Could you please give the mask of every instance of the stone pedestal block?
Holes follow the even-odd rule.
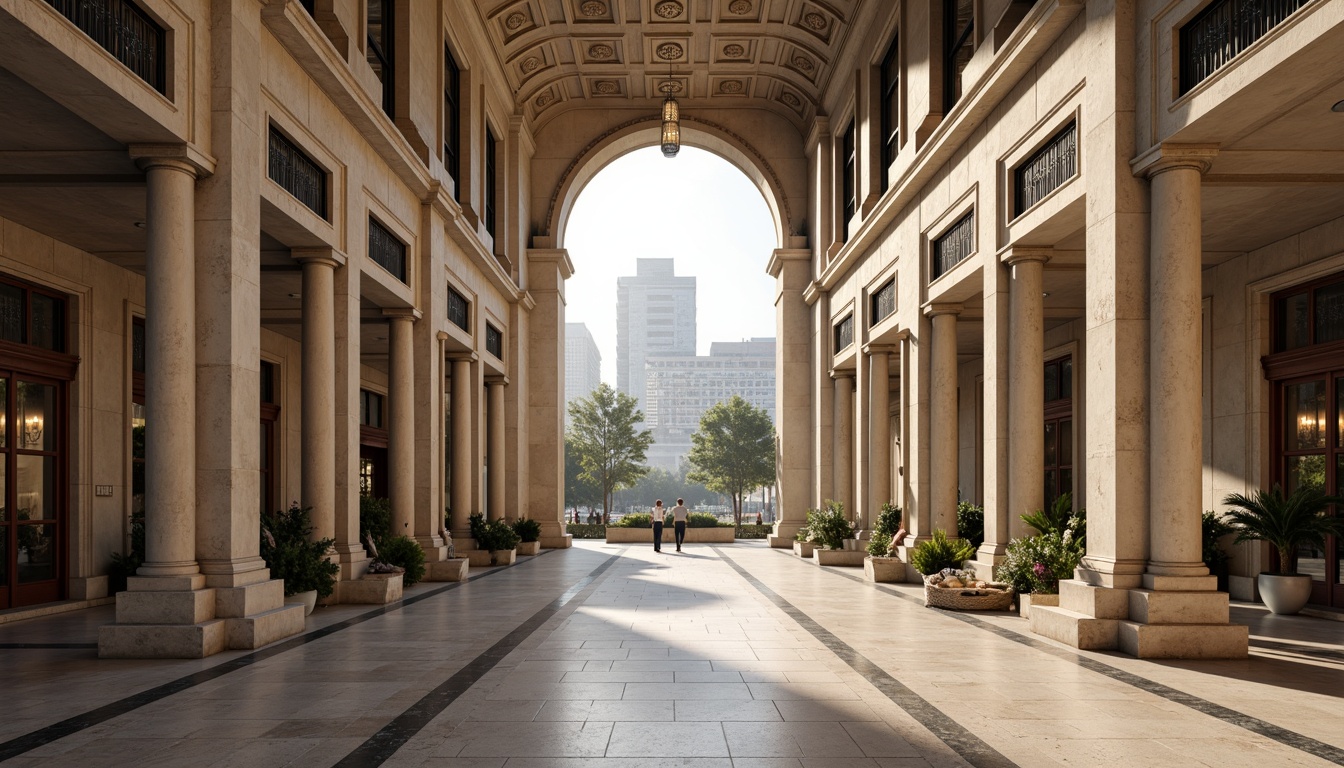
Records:
[[[305,609],[302,604],[290,605],[281,604],[281,607],[244,617],[224,619],[227,648],[232,649],[255,649],[279,640],[303,632],[305,624]]]
[[[1076,648],[1086,650],[1112,650],[1118,647],[1118,626],[1120,621],[1116,619],[1095,618],[1066,608],[1037,605],[1030,610],[1029,617],[1031,632],[1053,639]]]
[[[485,550],[474,549],[459,553],[466,556],[471,567],[488,567],[494,565],[507,565],[516,562],[517,549],[503,550],[492,552]]]
[[[1128,612],[1130,620],[1143,624],[1227,624],[1230,620],[1230,610],[1228,594],[1220,592],[1160,592],[1143,589],[1129,591]]]
[[[807,541],[801,541],[795,540],[792,545],[793,550],[796,555],[805,558],[811,558],[815,547],[814,543]]]
[[[1128,590],[1089,585],[1084,582],[1076,580],[1064,580],[1059,583],[1059,606],[1071,611],[1095,618],[1106,619],[1123,619],[1128,618],[1129,603]]]
[[[428,564],[426,580],[434,582],[451,582],[464,581],[467,577],[470,561],[466,558],[453,558]]]
[[[338,602],[345,604],[372,604],[379,605],[391,603],[401,599],[403,591],[403,574],[367,574],[359,580],[338,582],[337,587]]]
[[[1033,607],[1057,607],[1059,604],[1059,594],[1026,593],[1024,594],[1018,594],[1019,613],[1022,618],[1030,618],[1030,612]]]
[[[897,583],[905,581],[905,564],[898,558],[869,556],[864,559],[864,576],[866,581],[878,583]]]
[[[777,521],[775,525],[773,534],[767,537],[767,542],[771,548],[791,548],[799,532],[803,526],[803,522],[783,521]]]
[[[115,624],[99,627],[98,654],[100,658],[142,659],[147,658],[203,658],[225,650],[227,638],[225,620],[211,620],[197,624],[164,625],[160,624]]]
[[[215,592],[212,588],[178,592],[137,592],[127,591],[116,594],[116,620],[118,624],[135,625],[161,625],[170,624],[195,625],[215,618]]]
[[[813,550],[813,564],[823,566],[862,567],[867,556],[865,552],[856,550],[833,550],[818,548]]]
[[[520,542],[516,548],[518,555],[533,556],[539,554],[541,547],[540,541],[532,542]]]
[[[1248,657],[1248,627],[1243,625],[1221,624],[1145,624],[1134,621],[1123,621],[1118,624],[1119,650],[1139,658],[1210,659],[1243,659]]]
[[[216,588],[215,615],[219,618],[233,619],[251,616],[272,610],[284,604],[284,584],[282,580],[274,579],[245,586],[229,588]]]
[[[543,535],[540,540],[541,546],[548,549],[566,549],[573,546],[573,538],[571,534],[566,533],[558,535]]]

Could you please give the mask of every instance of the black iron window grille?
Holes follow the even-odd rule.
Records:
[[[460,186],[459,178],[460,164],[459,152],[460,132],[460,71],[450,50],[445,47],[444,118],[444,163],[448,174],[456,185]]]
[[[1015,170],[1015,213],[1019,215],[1034,205],[1075,175],[1077,170],[1077,137],[1076,122],[1072,122]]]
[[[933,247],[933,278],[938,278],[950,270],[974,251],[974,212],[972,211],[959,220],[935,240]]]
[[[961,75],[974,53],[975,45],[974,34],[974,11],[975,3],[971,0],[945,0],[943,24],[945,33],[944,44],[943,79],[944,91],[944,112],[950,111],[959,99],[962,93]]]
[[[896,300],[895,279],[892,278],[870,296],[870,325],[875,325],[895,312]]]
[[[1184,94],[1214,73],[1311,0],[1217,0],[1181,28],[1179,35],[1180,53],[1180,93]]]
[[[486,351],[495,357],[502,360],[502,332],[487,321],[486,325],[485,342]]]
[[[842,142],[843,165],[842,178],[843,219],[841,223],[842,239],[847,241],[848,233],[848,223],[857,211],[856,147],[856,121],[852,120],[843,135]]]
[[[374,219],[370,218],[369,223],[369,239],[368,250],[370,258],[404,283],[406,283],[406,246],[384,227]]]
[[[297,146],[272,126],[269,131],[269,149],[268,176],[312,211],[325,219],[327,215],[326,173]]]
[[[448,320],[461,329],[469,332],[469,302],[465,297],[450,286],[448,292]]]
[[[484,217],[486,230],[493,238],[496,233],[496,163],[497,141],[492,131],[488,127],[486,132],[485,159],[485,184]]]
[[[853,316],[851,313],[834,326],[834,349],[836,353],[848,347],[853,344],[854,337],[853,326]]]
[[[366,59],[383,86],[382,105],[384,112],[389,116],[393,116],[395,103],[393,14],[394,0],[367,0],[366,28],[367,32]]]
[[[885,55],[881,68],[882,81],[881,124],[883,141],[881,179],[883,192],[890,187],[889,168],[895,160],[899,147],[900,122],[899,101],[900,64],[899,55],[899,37],[893,39]]]
[[[165,30],[130,0],[46,0],[49,4],[144,81],[161,93],[166,94],[165,59]]]

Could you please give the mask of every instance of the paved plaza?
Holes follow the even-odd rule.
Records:
[[[228,652],[200,661],[117,661],[96,659],[96,627],[113,619],[110,606],[0,626],[7,678],[3,691],[10,715],[0,727],[0,758],[6,766],[404,766],[537,768],[541,766],[823,768],[869,766],[1314,766],[1344,763],[1344,623],[1306,617],[1271,617],[1259,606],[1234,604],[1233,621],[1251,625],[1251,658],[1241,661],[1151,663],[1116,654],[1080,652],[1028,634],[1025,621],[1012,614],[956,614],[925,608],[917,586],[865,584],[857,569],[822,569],[760,544],[690,545],[681,553],[638,546],[581,542],[506,567],[474,571],[468,583],[415,585],[400,604],[319,608],[309,619],[307,633],[250,653]]]

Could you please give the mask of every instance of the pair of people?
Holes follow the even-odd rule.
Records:
[[[676,551],[680,552],[685,537],[685,533],[689,511],[684,505],[684,500],[678,497],[677,505],[670,510],[672,515],[675,532]],[[665,519],[666,510],[661,499],[657,499],[652,511],[653,540],[655,552],[661,552],[661,542]]]

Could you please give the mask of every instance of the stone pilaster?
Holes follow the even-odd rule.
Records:
[[[498,379],[488,379],[486,383],[487,393],[487,426],[486,447],[488,488],[487,495],[488,519],[493,520],[506,518],[506,474],[504,458],[504,431],[505,427],[504,400],[506,381]]]
[[[932,320],[930,404],[929,411],[931,430],[929,473],[930,483],[930,530],[943,530],[952,536],[956,536],[956,509],[958,501],[958,449],[957,394],[958,384],[956,323],[962,306],[954,304],[939,304],[930,306],[928,313]]]
[[[564,502],[564,370],[565,366],[564,307],[564,283],[573,273],[574,268],[565,249],[533,249],[528,250],[529,292],[536,304],[531,316],[528,350],[528,419],[532,437],[529,453],[529,482],[528,517],[537,520],[542,526],[541,546],[549,548],[564,548],[572,545],[572,536],[566,532]]]
[[[890,402],[890,348],[877,346],[866,350],[870,364],[868,373],[869,379],[869,493],[864,509],[856,511],[855,518],[861,528],[870,528],[882,505],[892,500],[890,447],[891,443],[889,406]]]
[[[981,495],[984,508],[985,538],[977,554],[977,570],[982,575],[991,575],[993,567],[1003,560],[1010,537],[1011,521],[1016,514],[1009,500],[1009,453],[1011,449],[1008,437],[1009,409],[1009,372],[1010,318],[1009,269],[1000,262],[989,260],[983,270],[983,450],[982,454],[983,484]]]
[[[414,369],[413,323],[419,318],[419,311],[407,309],[384,309],[389,324],[388,391],[388,453],[389,499],[392,510],[392,535],[414,535],[415,474],[414,470],[415,448]]]
[[[334,281],[334,270],[345,262],[344,256],[328,248],[296,250],[291,254],[302,266],[302,322],[303,326],[301,388],[301,505],[311,508],[312,538],[317,540],[335,537],[336,405],[335,400],[336,384]]]
[[[811,252],[805,249],[776,249],[767,268],[777,282],[775,302],[777,326],[776,383],[776,420],[778,425],[776,461],[779,492],[778,519],[769,542],[772,547],[791,547],[797,532],[805,522],[808,499],[811,495],[811,457],[810,426],[811,378],[800,374],[812,365],[809,343],[811,336],[811,318],[803,295],[811,279]]]
[[[853,462],[854,440],[853,434],[854,414],[854,377],[847,372],[835,372],[834,377],[835,409],[834,423],[835,428],[833,472],[834,482],[833,491],[830,498],[843,504],[848,511],[853,507],[854,481]]]
[[[1041,508],[1044,501],[1044,387],[1043,268],[1050,255],[1049,250],[1015,246],[1005,254],[1003,261],[1011,270],[1010,288],[1009,365],[1009,489],[1008,532],[1011,539],[1028,534],[1020,516]]]
[[[363,577],[370,561],[368,553],[359,539],[360,472],[361,301],[360,297],[361,281],[358,260],[348,261],[334,270],[335,384],[334,402],[335,428],[335,493],[334,502],[335,548],[341,570],[338,577],[342,582],[358,580]]]
[[[471,491],[472,455],[471,447],[472,433],[471,404],[471,370],[475,355],[452,357],[450,398],[451,420],[451,439],[450,460],[452,469],[450,489],[451,533],[455,541],[464,541],[470,537],[469,524],[470,515],[478,511],[473,508]]]

